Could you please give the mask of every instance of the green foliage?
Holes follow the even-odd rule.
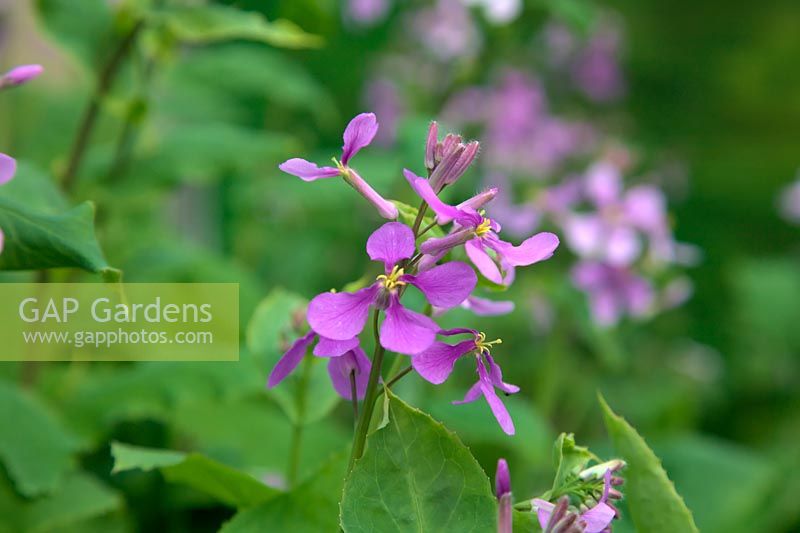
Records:
[[[320,38],[306,33],[292,22],[285,20],[267,21],[263,15],[255,12],[247,12],[231,7],[213,4],[208,6],[192,7],[173,7],[151,12],[154,20],[165,25],[166,29],[179,41],[194,44],[205,44],[238,39],[259,41],[276,46],[290,48],[302,48],[317,47],[322,44]]]
[[[0,425],[3,429],[0,433],[0,459],[19,493],[27,497],[39,496],[56,490],[72,466],[73,454],[77,449],[78,442],[41,403],[38,399],[10,384],[0,381]]]
[[[200,454],[187,454],[175,451],[146,448],[119,443],[112,443],[112,454],[114,458],[113,474],[135,469],[148,470],[159,469],[168,482],[184,485],[209,495],[227,505],[240,508],[250,507],[273,497],[278,494],[277,490],[271,488],[246,473],[220,463]]]
[[[553,461],[556,468],[556,473],[551,493],[557,493],[559,488],[562,487],[571,476],[575,476],[579,471],[585,468],[589,461],[597,458],[585,447],[576,445],[573,434],[561,433],[554,444],[553,453]]]
[[[389,423],[369,436],[367,450],[346,480],[341,509],[342,526],[345,532],[374,531],[379,528],[389,531],[492,531],[496,526],[496,501],[485,473],[458,437],[428,415],[408,405],[387,391],[389,399]]]
[[[293,490],[254,507],[240,512],[221,529],[220,533],[260,533],[264,531],[291,531],[299,533],[314,533],[326,531],[336,531],[339,525],[337,520],[340,496],[343,482],[346,462],[344,455],[336,455],[323,468]]]
[[[662,467],[659,460],[643,439],[623,418],[615,414],[602,397],[599,397],[607,430],[613,441],[615,450],[627,463],[625,493],[629,511],[637,530],[650,533],[699,532],[691,514]]]
[[[97,55],[108,51],[102,44],[108,42],[113,32],[112,22],[113,18],[109,8],[109,3],[103,0],[35,0],[37,14],[44,27],[53,37],[75,53],[85,64],[90,65],[97,63]]]
[[[66,531],[86,531],[79,525],[87,520],[104,515],[112,511],[120,509],[122,505],[122,499],[118,493],[88,475],[80,473],[70,473],[56,490],[47,496],[32,500],[25,500],[16,495],[6,483],[0,481],[0,533],[58,533]]]

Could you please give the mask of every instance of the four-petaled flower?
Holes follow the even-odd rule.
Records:
[[[459,358],[470,354],[474,356],[477,366],[478,380],[468,391],[463,400],[454,402],[454,404],[470,403],[481,396],[485,398],[491,410],[504,432],[510,435],[515,433],[514,424],[506,408],[494,389],[497,388],[507,394],[519,393],[519,387],[504,382],[501,370],[490,354],[490,350],[493,345],[501,343],[501,340],[487,341],[485,334],[473,329],[459,328],[440,331],[439,335],[450,336],[469,334],[471,338],[453,345],[438,341],[434,342],[428,349],[412,357],[412,365],[415,371],[426,380],[434,384],[440,384],[447,380]]]
[[[385,199],[370,186],[349,164],[352,157],[359,151],[370,144],[376,135],[379,126],[374,113],[362,113],[353,118],[345,129],[343,136],[344,143],[340,160],[333,158],[336,167],[326,166],[320,167],[313,163],[301,158],[292,158],[279,165],[280,170],[309,182],[325,178],[340,176],[376,208],[382,217],[392,220],[396,219],[398,215],[397,207],[391,202]]]
[[[584,525],[584,531],[587,533],[600,533],[608,530],[608,527],[616,515],[615,509],[607,503],[611,486],[612,472],[609,468],[604,475],[604,483],[603,492],[601,497],[597,504],[586,511],[580,514],[579,519]],[[536,498],[531,501],[536,511],[539,522],[543,530],[546,530],[556,505],[548,501]]]
[[[274,388],[296,369],[306,354],[309,347],[314,341],[318,341],[312,352],[316,357],[329,358],[328,371],[333,385],[338,394],[346,399],[352,399],[352,388],[351,373],[354,377],[357,399],[363,399],[366,389],[371,366],[370,360],[361,348],[358,337],[344,340],[335,340],[323,337],[312,330],[296,340],[274,367],[268,379],[268,388]]]
[[[413,285],[421,291],[431,305],[442,308],[451,308],[463,302],[473,290],[477,282],[477,276],[467,264],[460,262],[449,262],[416,275],[405,274],[404,265],[415,252],[415,241],[413,231],[404,224],[394,222],[384,224],[369,237],[366,248],[368,254],[372,260],[384,262],[385,273],[377,277],[373,284],[354,293],[324,293],[317,296],[309,303],[308,320],[312,328],[321,335],[336,340],[348,340],[360,334],[366,323],[371,306],[385,311],[385,318],[380,327],[379,337],[382,346],[391,351],[412,355],[423,351],[432,344],[439,328],[433,320],[426,316],[407,309],[400,302],[400,295],[406,285]]]
[[[497,222],[485,216],[470,205],[450,206],[440,200],[426,180],[415,175],[410,170],[404,170],[405,175],[412,187],[437,215],[437,221],[442,224],[453,221],[455,226],[452,232],[444,237],[429,239],[420,246],[420,251],[430,257],[426,264],[431,264],[443,256],[452,248],[464,244],[467,255],[484,277],[497,284],[509,285],[514,280],[514,270],[516,266],[526,266],[550,258],[559,244],[559,240],[553,233],[541,232],[527,239],[518,246],[502,240],[497,235],[501,228]]]

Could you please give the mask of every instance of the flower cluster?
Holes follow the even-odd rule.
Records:
[[[545,497],[535,498],[520,504],[517,508],[535,513],[543,533],[610,533],[612,529],[612,521],[620,515],[612,502],[624,497],[617,487],[625,482],[617,473],[626,465],[622,460],[613,460],[581,470],[569,483],[569,487],[559,487],[557,499],[552,496],[555,491],[550,491]],[[512,533],[512,498],[510,474],[508,465],[504,459],[499,459],[495,478],[496,494],[499,503],[498,522],[498,533]]]
[[[559,244],[557,237],[549,232],[533,235],[517,246],[499,238],[501,226],[485,214],[484,207],[497,195],[497,189],[491,188],[456,205],[448,205],[438,195],[462,176],[474,161],[479,150],[478,142],[465,142],[459,135],[449,134],[440,140],[435,121],[430,127],[425,148],[424,164],[428,178],[419,177],[407,168],[403,174],[422,202],[413,225],[396,222],[385,223],[370,235],[366,243],[366,252],[370,259],[383,264],[382,272],[371,283],[353,292],[328,292],[317,295],[309,302],[306,317],[311,330],[295,342],[278,363],[270,375],[268,385],[274,387],[294,370],[314,342],[313,356],[330,358],[329,369],[334,386],[343,397],[352,399],[354,390],[360,400],[367,394],[372,364],[360,347],[359,337],[366,326],[372,310],[377,348],[410,356],[412,368],[427,381],[439,385],[450,375],[457,359],[470,356],[476,361],[477,382],[459,403],[470,402],[483,396],[506,434],[514,434],[514,425],[495,388],[509,395],[518,392],[520,388],[503,382],[501,370],[489,350],[501,341],[487,341],[484,333],[468,328],[442,330],[431,316],[458,306],[472,309],[478,314],[494,314],[511,310],[507,302],[492,302],[472,295],[479,279],[469,263],[450,259],[459,247],[483,276],[494,283],[508,287],[513,281],[516,269],[550,258]],[[386,218],[395,218],[398,213],[394,204],[381,197],[349,166],[352,156],[371,142],[379,129],[375,114],[365,113],[355,117],[345,129],[343,154],[335,167],[320,167],[303,159],[295,158],[282,163],[279,168],[306,181],[339,176],[352,185]],[[419,291],[429,304],[424,314],[409,308],[400,301],[410,286]],[[437,340],[437,336],[450,337],[464,334],[469,338],[453,346]],[[450,228],[440,237],[422,238],[437,225]],[[433,221],[424,219],[427,211],[432,212]]]
[[[14,68],[0,76],[0,90],[6,89],[20,85],[40,75],[43,70],[40,65],[23,65]],[[0,152],[0,186],[8,183],[14,176],[16,172],[17,166],[16,160],[10,156]],[[2,252],[4,244],[4,235],[0,227],[0,252]]]

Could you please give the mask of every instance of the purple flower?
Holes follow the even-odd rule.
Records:
[[[610,505],[606,503],[609,497],[609,491],[611,487],[611,471],[610,469],[605,472],[603,494],[597,504],[588,510],[580,514],[579,520],[584,523],[584,527],[583,531],[587,533],[601,533],[608,530],[607,529],[616,515],[616,510]],[[534,505],[540,525],[543,530],[548,530],[556,505],[550,502],[538,498],[532,500],[532,504]]]
[[[779,201],[779,206],[780,214],[788,221],[794,224],[800,224],[800,178],[794,182],[782,189]]]
[[[386,16],[391,6],[390,0],[348,0],[346,10],[347,17],[362,26],[371,26],[383,20]]]
[[[12,179],[16,171],[16,160],[7,155],[0,153],[0,185],[3,185]],[[0,230],[0,253],[2,252],[4,245],[4,235],[1,228]]]
[[[335,389],[339,395],[348,400],[352,399],[350,375],[354,374],[358,399],[363,399],[366,391],[371,365],[370,361],[361,348],[357,337],[342,341],[338,341],[320,336],[313,330],[295,341],[274,367],[268,379],[268,388],[275,387],[294,371],[305,356],[310,345],[318,341],[312,353],[318,357],[329,358],[328,371]]]
[[[607,102],[618,98],[624,91],[624,83],[618,59],[621,37],[619,30],[613,26],[605,24],[593,34],[583,50],[577,55],[571,69],[572,78],[576,86],[590,99],[597,102]]]
[[[463,356],[473,355],[477,365],[478,381],[469,389],[463,400],[454,402],[454,404],[470,403],[482,395],[489,405],[491,410],[504,432],[510,435],[515,433],[514,424],[507,410],[495,391],[496,387],[507,394],[519,393],[519,387],[503,382],[501,370],[490,354],[491,347],[502,342],[501,340],[487,341],[485,334],[472,329],[440,330],[439,335],[451,336],[465,334],[472,335],[471,339],[451,345],[438,341],[431,344],[429,348],[412,357],[412,365],[415,371],[426,380],[434,384],[440,384],[447,380],[453,370],[456,361]]]
[[[336,340],[346,340],[356,336],[364,329],[371,306],[384,310],[386,317],[381,325],[379,334],[381,345],[391,351],[407,354],[416,354],[428,348],[434,340],[438,326],[429,317],[404,308],[400,301],[400,293],[405,285],[413,285],[421,291],[431,305],[442,308],[450,308],[458,305],[468,297],[478,281],[474,272],[467,264],[460,262],[449,262],[416,275],[404,274],[403,262],[413,256],[415,249],[415,241],[413,233],[409,227],[397,222],[384,224],[369,237],[366,248],[368,254],[372,260],[384,262],[385,274],[378,276],[375,283],[354,293],[324,293],[317,296],[309,303],[308,320],[312,328],[321,335]]]
[[[39,76],[44,70],[42,66],[37,64],[31,64],[29,65],[23,65],[13,68],[1,76],[0,77],[0,89],[2,89],[17,86],[25,83]]]
[[[370,108],[374,109],[381,118],[382,126],[376,135],[375,142],[383,146],[388,146],[395,143],[399,124],[405,112],[405,108],[402,96],[396,84],[387,78],[377,78],[369,82],[366,89],[365,100]]]
[[[437,0],[435,5],[419,11],[412,20],[412,32],[427,49],[438,59],[442,61],[451,61],[458,58],[472,56],[478,51],[481,43],[481,35],[467,7],[459,0]]]
[[[636,317],[645,316],[652,311],[655,298],[653,289],[649,281],[636,275],[629,268],[615,266],[593,261],[584,261],[577,264],[572,271],[572,279],[575,286],[588,293],[591,313],[597,323],[603,326],[610,326],[616,324],[622,315],[626,314]]]
[[[438,124],[434,121],[430,125],[426,142],[425,157],[425,165],[430,177],[429,181],[432,189],[438,193],[443,188],[456,182],[466,171],[475,159],[480,147],[478,141],[472,141],[464,144],[461,136],[449,132],[442,141],[438,141]]]
[[[495,479],[496,495],[498,502],[498,516],[497,529],[498,533],[512,533],[512,500],[510,474],[506,460],[502,458],[498,460]]]
[[[362,113],[353,118],[345,129],[343,136],[344,143],[340,161],[333,157],[335,167],[328,166],[320,167],[313,163],[301,158],[292,158],[279,165],[280,170],[309,182],[321,179],[340,176],[376,208],[382,217],[392,220],[397,218],[398,211],[395,205],[382,197],[353,169],[349,165],[351,158],[359,151],[370,144],[378,131],[378,124],[374,113]]]
[[[543,232],[526,239],[520,246],[515,246],[499,238],[500,225],[494,220],[485,217],[470,206],[460,207],[444,204],[436,195],[427,180],[418,177],[408,170],[404,170],[405,176],[414,189],[437,215],[437,220],[441,223],[451,220],[455,222],[454,230],[444,237],[429,239],[420,246],[420,252],[438,259],[455,247],[463,244],[469,258],[487,279],[497,284],[509,285],[513,280],[515,266],[526,266],[547,259],[552,256],[559,243],[558,237],[551,233]]]

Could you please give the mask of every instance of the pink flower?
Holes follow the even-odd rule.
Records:
[[[580,514],[579,520],[585,524],[583,530],[587,533],[600,533],[606,531],[609,526],[616,515],[615,509],[607,503],[611,486],[611,471],[610,469],[605,472],[603,493],[599,502],[594,506],[585,512]],[[543,530],[547,530],[556,505],[550,502],[538,498],[531,501],[535,508],[540,525]]]
[[[307,182],[340,176],[376,208],[382,217],[392,220],[397,219],[398,211],[395,205],[382,197],[349,165],[351,158],[363,148],[370,144],[378,131],[378,123],[373,113],[362,113],[353,118],[345,129],[343,136],[344,143],[340,160],[333,159],[336,167],[325,166],[320,167],[313,163],[301,158],[292,158],[279,165],[280,170],[298,177]]]
[[[13,177],[16,171],[16,160],[5,154],[0,153],[0,186],[10,181]],[[1,228],[0,230],[0,253],[2,252],[4,244],[4,235]]]
[[[655,301],[654,289],[649,281],[637,275],[627,268],[615,266],[593,261],[584,261],[576,264],[572,271],[572,280],[576,287],[588,293],[591,313],[595,321],[602,326],[610,326],[616,324],[623,315],[629,315],[635,317],[645,316],[652,311]]]
[[[506,394],[513,394],[519,392],[519,387],[503,382],[502,371],[490,354],[491,345],[499,344],[501,340],[487,341],[484,334],[472,329],[440,330],[439,335],[450,336],[468,334],[473,338],[451,345],[438,341],[432,343],[429,348],[412,357],[412,367],[424,379],[434,384],[440,384],[447,380],[453,370],[456,360],[468,355],[473,355],[477,365],[478,381],[469,389],[463,400],[454,402],[455,405],[472,402],[483,396],[501,427],[506,434],[512,435],[516,432],[511,417],[495,390],[496,387]]]
[[[400,301],[400,290],[407,285],[413,285],[421,291],[431,305],[442,308],[450,308],[458,305],[465,300],[476,286],[477,276],[467,264],[460,262],[449,262],[416,275],[405,274],[402,263],[413,256],[415,249],[415,240],[412,230],[403,224],[395,222],[383,225],[369,237],[366,248],[371,260],[384,262],[385,274],[378,276],[375,283],[354,293],[324,293],[317,296],[309,303],[308,320],[312,328],[322,336],[336,340],[346,340],[358,336],[365,326],[370,308],[374,307],[385,311],[386,317],[381,325],[379,334],[381,345],[391,351],[407,354],[416,354],[428,348],[435,339],[437,324],[428,317],[405,308]]]
[[[37,64],[31,64],[29,65],[23,65],[13,68],[1,76],[0,77],[0,89],[2,89],[17,86],[25,83],[39,76],[44,70],[42,66]]]

